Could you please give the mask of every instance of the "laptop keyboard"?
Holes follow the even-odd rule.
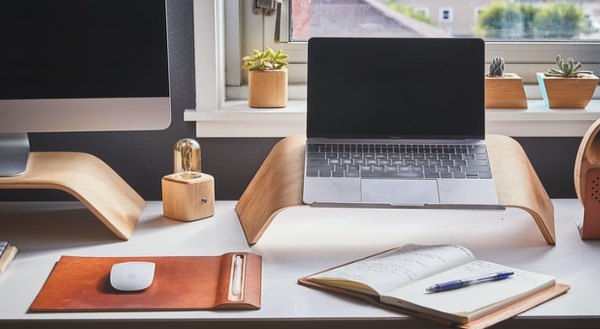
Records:
[[[491,179],[492,175],[485,145],[399,145],[377,144],[309,144],[307,148],[307,161],[306,176],[311,177],[326,177],[377,178],[397,178],[420,179],[424,178],[437,179]]]

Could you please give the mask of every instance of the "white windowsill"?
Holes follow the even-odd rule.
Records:
[[[184,114],[184,121],[196,121],[197,125],[196,133],[198,137],[282,137],[300,134],[305,134],[306,116],[306,101],[300,100],[292,100],[288,102],[288,107],[280,109],[257,109],[249,108],[245,100],[239,101],[228,101],[217,111],[205,111],[187,110]],[[572,136],[579,137],[583,135],[594,121],[600,118],[600,99],[591,102],[586,109],[549,110],[542,100],[528,100],[529,109],[525,110],[503,109],[486,109],[486,133],[501,134],[516,137],[559,137]]]

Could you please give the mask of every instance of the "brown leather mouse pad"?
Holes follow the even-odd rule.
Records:
[[[30,308],[31,312],[44,311],[49,312],[82,311],[204,310],[209,309],[260,309],[262,257],[251,253],[234,252],[216,256],[178,256],[156,257],[86,257],[64,256],[58,261]],[[154,281],[150,287],[138,292],[121,292],[112,287],[109,280],[112,264],[131,261],[146,261],[155,263]],[[243,258],[241,289],[233,299],[231,294],[235,257]]]

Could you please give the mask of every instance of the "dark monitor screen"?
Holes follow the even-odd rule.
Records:
[[[484,137],[484,42],[479,39],[452,38],[442,39],[420,38],[310,38],[308,49],[307,137],[350,138],[451,138],[464,139]]]
[[[162,97],[169,96],[166,38],[166,8],[163,0],[130,0],[126,1],[96,0],[63,0],[55,1],[20,0],[3,2],[0,6],[0,39],[2,46],[0,53],[0,99],[96,98],[119,97]]]
[[[87,131],[120,131],[165,129],[171,122],[167,20],[166,0],[19,0],[2,2],[0,8],[0,93],[0,133]]]
[[[167,12],[165,0],[18,0],[4,1],[0,4],[0,128],[0,176],[21,174],[25,169],[28,153],[27,132],[112,131],[155,130],[168,128],[171,121],[171,103],[169,83]]]

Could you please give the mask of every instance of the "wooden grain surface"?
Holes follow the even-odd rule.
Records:
[[[263,163],[240,198],[235,208],[250,246],[255,244],[278,213],[288,207],[302,204],[305,138],[304,136],[294,136],[283,139],[276,144]]]
[[[26,171],[23,175],[11,177],[0,177],[0,188],[33,189],[53,189],[65,191],[79,200],[118,237],[126,240],[130,238],[145,205],[145,201],[115,172],[105,163],[96,157],[87,153],[69,152],[30,152]]]
[[[600,141],[595,139],[600,131],[600,120],[596,120],[587,130],[582,139],[576,156],[574,170],[574,180],[575,190],[578,198],[582,204],[585,204],[586,198],[584,191],[586,191],[586,180],[585,176],[590,169],[596,167],[600,167]]]
[[[305,140],[305,136],[294,136],[285,138],[276,144],[263,163],[236,205],[236,210],[249,245],[255,245],[278,213],[288,207],[302,205]],[[536,223],[548,244],[556,244],[554,221],[554,212],[553,205],[526,154],[518,142],[509,137],[500,135],[486,135],[491,166],[500,204],[506,207],[514,207],[522,209],[529,213]]]
[[[585,108],[592,98],[599,79],[596,75],[587,75],[576,78],[543,77],[543,80],[548,98],[549,108],[560,108],[567,109],[571,108],[576,109],[581,109]]]
[[[596,240],[600,239],[600,222],[598,219],[600,212],[600,200],[599,196],[600,190],[600,140],[598,140],[598,135],[600,131],[600,120],[596,120],[588,129],[584,135],[580,144],[576,157],[573,177],[576,194],[581,203],[584,207],[584,217],[579,228],[582,239]]]
[[[514,74],[509,74],[504,77],[485,77],[485,108],[527,109],[527,103],[526,96],[522,82],[522,79],[518,76]]]
[[[249,71],[248,74],[248,101],[250,107],[263,108],[279,108],[287,106],[288,90],[287,81],[288,83],[288,74],[286,69],[281,69],[277,70],[257,71]]]
[[[191,179],[185,179],[181,178],[181,173],[164,176],[161,181],[162,189],[163,215],[166,217],[179,220],[188,221],[203,219],[214,215],[215,201],[214,178],[210,175],[202,173],[199,177]]]

